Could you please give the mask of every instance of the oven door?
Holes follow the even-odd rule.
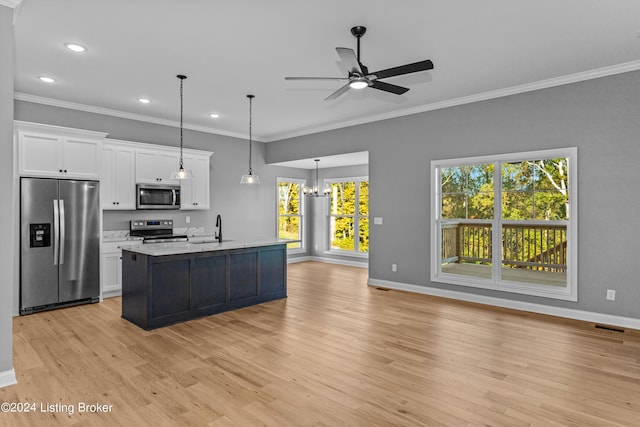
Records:
[[[160,185],[158,186],[138,184],[136,187],[136,209],[180,209],[180,186],[174,186]]]

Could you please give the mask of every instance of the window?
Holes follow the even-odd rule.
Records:
[[[303,233],[303,221],[304,209],[302,193],[302,188],[305,184],[305,180],[281,178],[278,178],[277,182],[278,198],[278,213],[277,238],[301,240],[299,242],[287,243],[288,252],[301,252],[304,250]]]
[[[534,152],[435,161],[431,163],[432,191],[432,246],[431,279],[434,281],[576,301],[577,297],[576,257],[577,191],[577,148],[569,148]]]
[[[330,187],[329,228],[329,244],[330,251],[359,256],[368,256],[369,246],[369,217],[368,204],[369,188],[368,177],[360,177],[331,180],[326,180]]]

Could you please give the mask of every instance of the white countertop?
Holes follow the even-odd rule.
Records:
[[[154,256],[173,255],[214,251],[228,250],[284,244],[292,242],[295,240],[281,239],[268,239],[264,240],[257,240],[237,241],[231,240],[220,243],[216,241],[205,240],[201,242],[180,242],[162,243],[138,244],[122,248],[130,251],[146,255]]]

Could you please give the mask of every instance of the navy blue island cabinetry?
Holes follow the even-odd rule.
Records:
[[[287,297],[286,279],[287,275],[286,243],[276,241],[253,244],[234,243],[208,244],[173,243],[158,245],[147,245],[122,249],[122,317],[142,328],[148,330],[226,311]]]

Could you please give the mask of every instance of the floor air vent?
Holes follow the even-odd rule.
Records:
[[[596,324],[594,328],[608,330],[618,332],[625,332],[625,330],[620,328],[604,325]]]

